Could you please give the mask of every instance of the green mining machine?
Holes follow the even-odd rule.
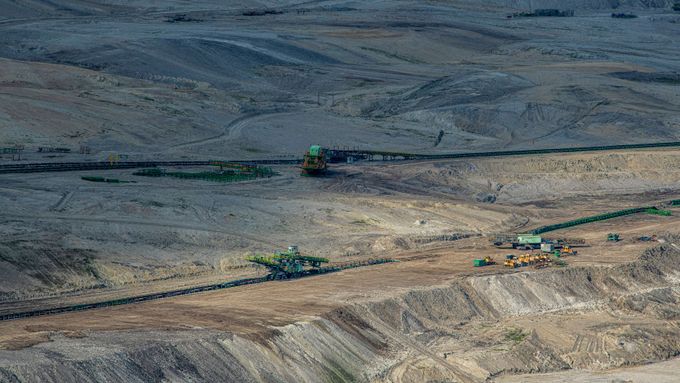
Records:
[[[327,154],[325,149],[318,145],[312,145],[309,150],[305,153],[303,163],[301,168],[302,170],[302,175],[307,176],[316,176],[323,175],[327,170]]]
[[[330,261],[326,258],[310,256],[304,256],[299,253],[298,246],[290,246],[286,252],[276,252],[272,255],[268,256],[258,255],[245,258],[249,261],[266,267],[270,269],[269,279],[281,279],[296,278],[306,274],[318,272],[321,268],[322,263],[327,263]]]

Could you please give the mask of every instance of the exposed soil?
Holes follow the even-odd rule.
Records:
[[[400,261],[290,281],[279,281],[103,309],[0,322],[0,382],[203,381],[283,382],[455,382],[674,381],[679,352],[680,210],[671,206],[672,217],[638,214],[557,231],[548,236],[585,239],[586,244],[561,267],[508,269],[501,265],[473,268],[472,260],[489,255],[500,261],[515,250],[491,246],[494,233],[522,233],[538,226],[635,206],[658,205],[680,197],[680,149],[665,149],[454,160],[333,164],[326,178],[300,177],[297,166],[275,166],[275,178],[229,183],[135,176],[131,170],[0,175],[0,314],[106,300],[264,275],[268,271],[244,261],[246,255],[271,252],[296,243],[305,254],[324,256],[337,263],[385,256]],[[678,29],[680,18],[667,0],[401,1],[198,1],[0,0],[0,163],[139,160],[299,158],[309,144],[429,153],[603,145],[679,140]],[[514,12],[545,8],[574,9],[574,17],[506,18]],[[82,180],[81,176],[103,176],[136,183],[98,184]],[[613,10],[637,14],[629,20],[611,18]],[[68,148],[69,153],[39,151],[40,147]],[[612,231],[622,235],[619,243],[605,240]],[[638,237],[658,235],[659,242],[642,242]]]
[[[446,266],[461,255],[450,255],[302,280],[266,284],[124,307],[3,323],[1,342],[8,350],[50,339],[50,342],[17,351],[3,351],[3,373],[20,379],[58,381],[66,377],[102,379],[147,380],[151,371],[180,379],[204,379],[220,376],[230,379],[260,380],[272,375],[283,381],[314,380],[313,376],[334,380],[363,380],[399,382],[439,379],[472,382],[518,373],[552,372],[571,368],[597,370],[664,360],[679,353],[677,322],[678,315],[677,262],[680,253],[669,245],[646,251],[643,256],[633,262],[604,267],[591,266],[529,272],[484,272],[466,276],[448,271]],[[84,354],[77,351],[105,344],[107,351]],[[50,367],[50,354],[58,350],[61,367]],[[150,359],[155,360],[153,370],[139,365]],[[40,361],[41,369],[21,361]],[[116,370],[100,367],[117,365]]]

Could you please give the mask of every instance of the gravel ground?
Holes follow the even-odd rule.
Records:
[[[319,381],[421,382],[426,381],[581,381],[667,379],[660,364],[600,374],[592,371],[663,361],[677,355],[677,253],[657,249],[630,264],[648,246],[636,236],[678,231],[676,217],[633,216],[568,230],[563,235],[586,238],[591,245],[565,269],[514,273],[500,266],[473,270],[470,261],[486,253],[502,259],[505,250],[491,248],[483,234],[512,231],[622,208],[678,198],[678,150],[640,151],[445,161],[333,165],[327,178],[300,177],[297,167],[279,166],[275,178],[232,184],[134,176],[129,170],[0,176],[0,312],[101,299],[210,283],[264,273],[243,260],[244,255],[275,250],[296,242],[304,252],[343,261],[379,256],[397,256],[403,262],[280,284],[267,284],[119,308],[4,323],[0,335],[0,381]],[[667,0],[319,1],[194,1],[0,0],[0,148],[24,145],[23,161],[104,161],[112,155],[131,160],[298,158],[310,144],[430,153],[535,148],[680,140],[680,94],[678,86],[680,16]],[[575,10],[575,17],[506,17],[514,12],[550,7]],[[79,178],[85,174],[136,181],[124,184],[93,184]],[[625,240],[615,245],[602,240],[609,231],[620,232]],[[71,148],[70,154],[37,152],[40,146]],[[610,12],[635,12],[637,19],[614,19]],[[12,154],[0,153],[0,163],[15,163]],[[441,241],[461,234],[474,236],[463,241]]]
[[[529,7],[522,2],[498,1],[498,6],[469,1],[430,2],[380,1],[367,3],[317,2],[191,2],[108,2],[100,7],[91,2],[70,1],[62,7],[36,1],[23,6],[7,1],[8,20],[1,25],[0,57],[6,57],[1,74],[0,145],[23,144],[31,148],[42,145],[77,147],[84,143],[103,159],[112,151],[138,157],[175,158],[179,156],[223,158],[297,155],[310,143],[419,151],[441,151],[627,143],[677,139],[679,96],[673,79],[678,67],[678,16],[668,11],[668,1],[647,2],[617,1],[620,10],[639,13],[638,19],[612,19],[608,1],[560,2],[560,8],[576,8],[576,17],[505,18],[508,12]],[[533,8],[554,6],[554,2],[533,2]],[[238,120],[245,116],[258,116],[246,121]]]

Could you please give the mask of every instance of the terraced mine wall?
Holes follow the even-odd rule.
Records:
[[[265,277],[250,278],[235,280],[221,283],[175,290],[151,294],[142,295],[90,303],[41,309],[29,311],[12,313],[0,315],[0,321],[5,321],[33,317],[57,314],[130,304],[178,296],[224,289],[234,287],[266,282],[271,280],[271,276],[263,276]],[[301,276],[304,277],[329,273],[366,266],[395,262],[395,260],[390,259],[378,258],[327,266],[322,268],[308,270]]]
[[[51,342],[16,351],[0,351],[0,380],[53,382],[74,381],[198,381],[287,382],[318,381],[341,382],[398,381],[405,382],[440,381],[481,382],[499,375],[557,371],[572,368],[604,369],[664,360],[680,354],[680,327],[673,325],[680,317],[680,252],[670,247],[659,247],[649,250],[633,263],[611,267],[585,267],[471,277],[442,286],[417,289],[390,297],[351,304],[328,311],[312,319],[283,326],[266,328],[257,333],[237,334],[208,329],[167,332],[120,332],[91,334],[86,337],[56,338]],[[609,319],[592,328],[592,333],[572,333],[567,329],[560,330],[559,342],[546,340],[546,333],[531,331],[520,339],[509,340],[504,337],[506,326],[525,320],[549,324],[573,320],[598,313]],[[580,346],[588,336],[596,337],[597,347]],[[448,345],[462,349],[452,353]]]

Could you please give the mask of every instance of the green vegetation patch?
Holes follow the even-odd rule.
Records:
[[[511,328],[506,331],[505,335],[505,339],[508,341],[513,341],[511,342],[519,343],[523,341],[529,334],[525,332],[521,329],[513,328]]]

